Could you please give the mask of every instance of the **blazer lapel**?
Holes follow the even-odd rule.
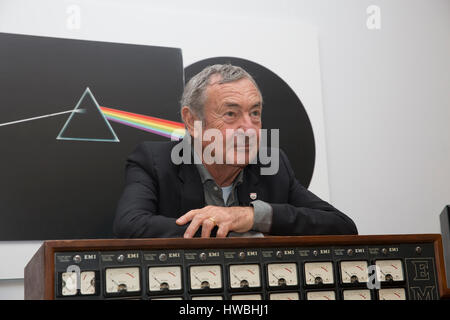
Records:
[[[244,170],[244,174],[243,183],[237,187],[239,203],[242,206],[249,206],[251,201],[257,200],[260,197],[257,195],[262,195],[259,186],[259,177],[257,172],[259,167],[255,165],[248,165]]]
[[[179,171],[179,177],[182,183],[181,190],[182,194],[181,199],[181,206],[182,214],[184,214],[191,210],[196,209],[202,208],[205,206],[205,202],[202,182],[201,181],[200,176],[196,167],[195,164],[181,164]]]

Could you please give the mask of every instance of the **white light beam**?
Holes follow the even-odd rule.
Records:
[[[55,113],[41,116],[30,118],[14,121],[1,124],[0,123],[0,127],[10,125],[19,123],[24,122],[40,119],[55,116],[60,115],[62,114],[75,112],[78,113],[83,113],[86,111],[83,109],[78,109],[76,110],[71,110]]]

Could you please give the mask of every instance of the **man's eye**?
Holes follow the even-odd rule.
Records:
[[[252,113],[251,111],[251,116],[255,117],[259,117],[261,114],[261,112],[259,111],[253,111]]]
[[[225,113],[225,116],[232,117],[236,116],[235,115],[235,113],[231,111],[229,111]]]

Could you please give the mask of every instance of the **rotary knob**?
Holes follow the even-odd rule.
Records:
[[[125,256],[122,254],[118,256],[117,259],[118,262],[123,262],[125,260]]]
[[[200,260],[205,261],[207,257],[206,253],[202,252],[199,256]]]
[[[159,255],[159,260],[162,261],[166,261],[167,259],[167,254],[163,253]]]
[[[78,263],[82,262],[80,261],[82,260],[80,255],[76,255],[73,257],[73,261],[78,264]]]

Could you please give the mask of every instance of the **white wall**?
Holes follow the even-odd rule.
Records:
[[[0,300],[23,300],[24,298],[24,280],[22,279],[2,279],[4,280],[0,280]]]
[[[440,233],[438,214],[450,200],[450,58],[450,0],[341,0],[227,1],[226,5],[218,1],[113,1],[109,0],[85,1],[36,1],[0,0],[0,32],[24,33],[75,38],[96,35],[95,39],[109,41],[124,39],[130,43],[141,37],[142,33],[153,34],[159,30],[143,30],[139,26],[144,23],[149,10],[156,12],[177,11],[186,14],[186,24],[190,12],[201,12],[223,16],[238,15],[248,19],[249,23],[255,18],[268,18],[282,21],[307,22],[317,27],[319,36],[321,72],[331,202],[354,219],[361,234],[424,233]],[[78,4],[82,11],[80,30],[67,30],[66,25],[66,9],[69,4]],[[370,5],[378,5],[381,10],[381,30],[368,30],[366,26],[367,15],[366,8]],[[0,283],[0,298],[12,297],[19,299],[24,295],[13,294],[22,288],[19,280]]]

